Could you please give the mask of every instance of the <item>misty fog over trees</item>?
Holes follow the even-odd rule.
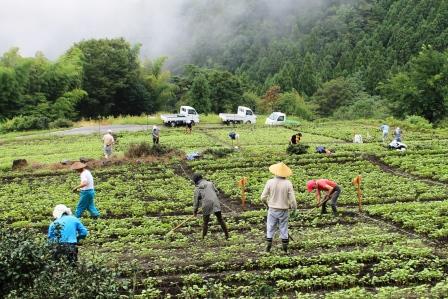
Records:
[[[349,119],[393,116],[401,118],[417,114],[436,124],[447,118],[448,83],[448,0],[342,0],[296,1],[292,0],[270,1],[242,0],[185,0],[181,9],[182,33],[174,47],[167,48],[166,57],[147,59],[141,52],[141,44],[134,44],[123,38],[78,40],[58,58],[49,60],[41,51],[33,57],[22,57],[18,48],[12,48],[0,56],[0,120],[9,122],[11,129],[43,128],[61,125],[72,120],[112,115],[136,115],[161,111],[175,111],[180,104],[194,105],[200,113],[216,113],[230,111],[243,104],[253,108],[259,113],[268,113],[278,110],[307,119],[329,117]]]

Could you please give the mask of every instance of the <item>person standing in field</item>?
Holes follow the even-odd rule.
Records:
[[[282,248],[285,253],[288,251],[289,238],[288,231],[288,227],[289,209],[292,208],[294,216],[296,214],[297,204],[292,183],[286,178],[292,175],[292,170],[282,162],[270,166],[269,170],[275,177],[267,181],[267,182],[261,195],[262,202],[266,202],[268,206],[267,225],[266,242],[267,240],[266,251],[271,252],[273,237],[278,225],[282,242]]]
[[[387,141],[387,139],[389,132],[389,126],[386,124],[384,124],[380,126],[380,130],[382,131],[382,139],[383,143]]]
[[[103,141],[105,158],[108,159],[112,156],[113,145],[115,142],[113,135],[111,130],[108,130],[106,134],[103,137]]]
[[[187,134],[191,134],[192,132],[193,121],[191,120],[187,120],[186,123],[186,132]]]
[[[326,207],[327,201],[331,200],[331,206],[334,216],[337,216],[337,201],[341,191],[341,189],[336,182],[326,179],[319,179],[315,180],[311,180],[307,182],[307,188],[308,192],[312,192],[315,188],[316,192],[316,200],[318,205],[321,204],[321,191],[327,192],[323,200],[321,213],[326,214],[327,212]]]
[[[80,184],[73,189],[73,192],[80,190],[80,198],[76,208],[75,217],[80,218],[85,210],[89,211],[91,217],[95,219],[99,217],[99,212],[95,206],[94,201],[95,196],[94,185],[94,181],[91,172],[87,169],[87,165],[83,163],[79,162],[75,162],[71,167],[72,170],[74,170],[80,174]]]
[[[155,124],[152,129],[152,135],[153,143],[154,145],[159,144],[160,136],[160,130]]]
[[[72,264],[76,264],[78,257],[78,251],[77,244],[88,235],[88,231],[78,218],[74,217],[70,209],[64,205],[60,204],[53,209],[53,216],[55,219],[50,225],[48,231],[48,239],[54,246],[53,256],[57,261],[64,257]]]
[[[398,127],[397,126],[394,132],[394,138],[397,142],[401,142],[402,140],[402,130]]]
[[[227,227],[222,217],[221,209],[218,197],[218,191],[212,182],[206,180],[202,178],[201,174],[194,174],[192,179],[196,186],[194,194],[194,201],[193,205],[194,215],[196,218],[198,211],[199,207],[202,207],[203,219],[203,229],[202,238],[206,237],[208,230],[208,226],[210,219],[210,215],[214,213],[221,227],[224,232],[226,240],[229,238],[229,235]]]

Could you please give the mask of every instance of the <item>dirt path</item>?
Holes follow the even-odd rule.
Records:
[[[374,155],[367,155],[366,158],[371,163],[380,167],[382,171],[393,174],[399,176],[409,178],[420,181],[424,182],[431,185],[437,185],[447,187],[448,185],[447,183],[436,180],[429,178],[411,174],[404,171],[400,169],[387,164],[384,162],[378,157]]]
[[[220,139],[212,134],[209,133],[207,129],[197,129],[200,131],[205,135],[211,139],[215,141],[219,144],[220,144],[225,147],[229,148],[233,148],[231,144],[224,141]]]
[[[67,130],[53,132],[48,134],[55,135],[63,136],[72,135],[86,135],[96,133],[101,134],[105,134],[108,130],[112,130],[114,132],[120,132],[124,131],[129,132],[133,132],[149,130],[152,128],[152,125],[102,125],[100,126],[93,126],[74,128]]]

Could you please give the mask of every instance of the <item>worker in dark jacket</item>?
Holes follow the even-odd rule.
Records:
[[[55,245],[53,254],[54,258],[58,260],[64,257],[66,257],[69,262],[73,264],[77,263],[78,250],[77,245],[80,240],[85,238],[88,234],[88,231],[78,218],[73,216],[71,210],[64,205],[60,204],[54,207],[53,216],[56,220],[50,224],[48,231],[48,240]]]
[[[194,212],[194,216],[197,216],[197,213],[200,206],[202,207],[203,219],[203,239],[207,235],[208,229],[208,224],[210,220],[210,215],[214,213],[225,234],[225,238],[228,239],[229,235],[226,225],[222,217],[221,209],[218,197],[218,191],[212,182],[206,180],[202,178],[202,176],[198,174],[194,174],[192,178],[196,186],[194,194],[194,202],[193,206]]]
[[[302,136],[302,133],[298,132],[298,133],[291,136],[290,140],[290,144],[297,145],[295,144],[299,144],[300,141]]]

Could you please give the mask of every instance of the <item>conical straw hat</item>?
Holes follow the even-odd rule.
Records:
[[[76,162],[71,165],[71,169],[74,170],[85,168],[87,167],[87,165],[81,162]]]
[[[288,177],[292,175],[292,170],[286,165],[282,162],[276,164],[274,164],[269,167],[269,171],[275,175],[275,176],[284,177]]]

